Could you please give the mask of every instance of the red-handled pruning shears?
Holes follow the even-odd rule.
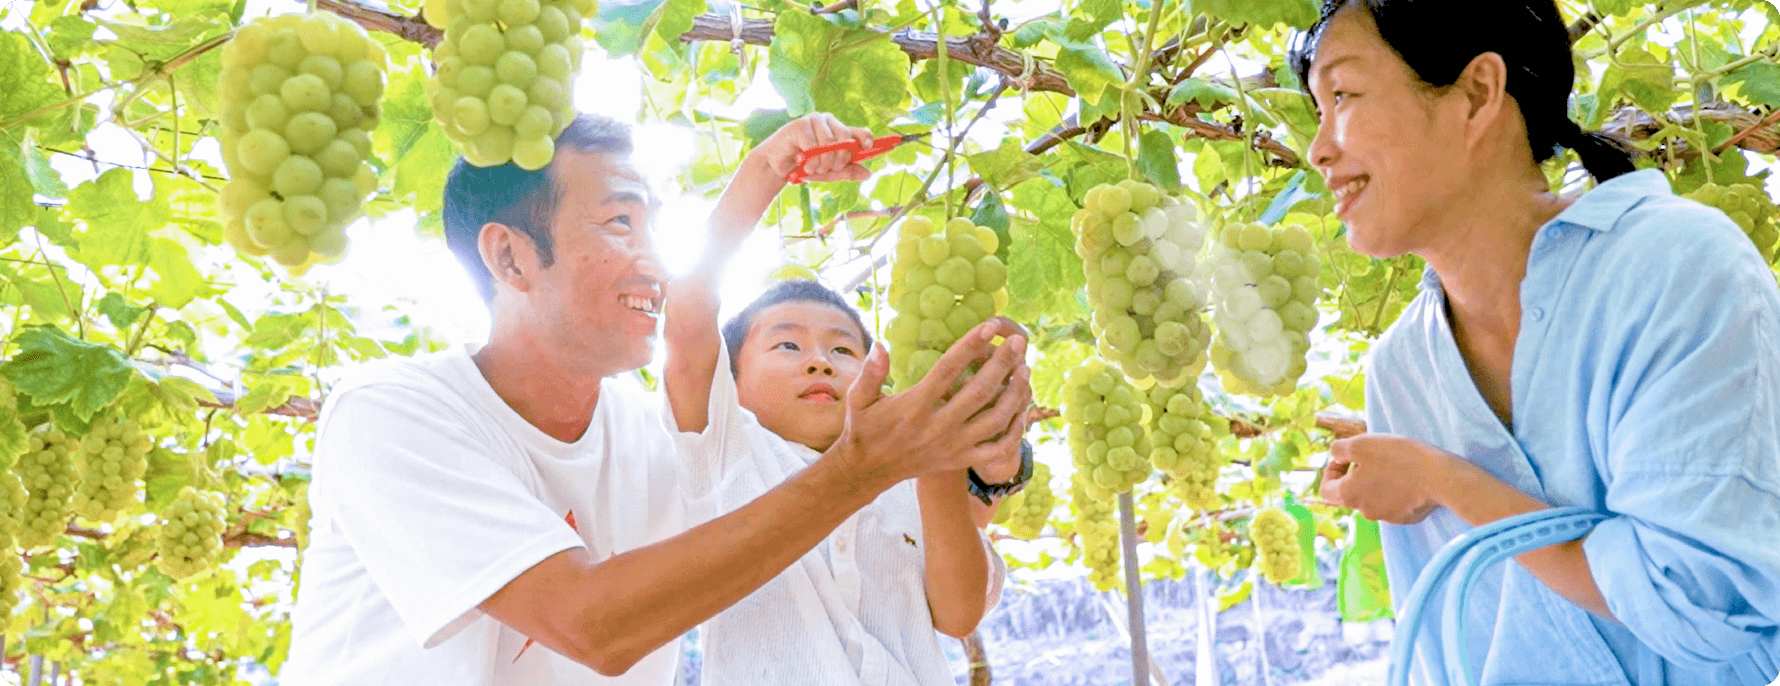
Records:
[[[795,168],[787,175],[787,183],[798,184],[805,182],[809,175],[804,165],[810,160],[825,154],[843,151],[852,151],[850,162],[860,162],[886,153],[900,145],[926,137],[928,133],[885,136],[873,140],[869,146],[862,146],[857,140],[850,140],[801,151],[795,155]]]

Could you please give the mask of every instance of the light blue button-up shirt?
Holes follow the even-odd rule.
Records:
[[[1428,269],[1419,295],[1376,344],[1368,376],[1367,412],[1371,430],[1408,436],[1454,453],[1549,505],[1586,507],[1611,514],[1583,542],[1590,570],[1616,621],[1597,617],[1553,592],[1512,561],[1483,576],[1467,606],[1472,674],[1483,673],[1482,684],[1656,685],[1639,675],[1640,643],[1662,658],[1666,684],[1733,685],[1748,681],[1723,662],[1737,656],[1773,679],[1780,656],[1780,288],[1749,240],[1723,214],[1674,195],[1661,171],[1643,170],[1599,184],[1538,231],[1520,291],[1522,316],[1512,364],[1512,432],[1499,421],[1475,386],[1452,335],[1439,279]],[[1381,526],[1393,599],[1406,599],[1419,572],[1442,545],[1471,527],[1444,507],[1413,526]],[[1423,650],[1439,650],[1439,621],[1424,623]]]

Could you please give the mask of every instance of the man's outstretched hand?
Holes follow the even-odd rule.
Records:
[[[1010,320],[998,316],[975,327],[949,349],[921,381],[902,393],[886,396],[880,390],[890,368],[885,350],[875,345],[849,392],[846,426],[830,452],[845,461],[863,478],[886,487],[902,480],[937,471],[960,470],[979,464],[993,464],[1017,452],[1032,394],[1025,356],[1027,339],[1024,330]],[[971,365],[982,365],[955,393],[952,389]],[[992,343],[997,336],[1006,339],[1002,345]]]

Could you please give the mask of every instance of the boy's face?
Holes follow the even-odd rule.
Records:
[[[764,308],[755,317],[739,353],[737,382],[740,405],[754,413],[764,427],[787,440],[825,451],[839,435],[844,424],[846,392],[860,371],[865,351],[863,333],[850,317],[829,304],[807,301],[790,301]]]

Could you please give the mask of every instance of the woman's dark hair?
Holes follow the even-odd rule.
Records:
[[[722,331],[728,350],[732,375],[739,375],[739,353],[746,340],[754,319],[762,309],[788,302],[812,302],[831,306],[847,315],[858,327],[863,338],[862,343],[867,351],[871,348],[873,341],[870,329],[866,327],[857,311],[847,303],[839,294],[816,282],[807,280],[789,280],[775,283],[723,326]]]
[[[1575,71],[1568,30],[1553,0],[1466,2],[1455,0],[1324,0],[1319,20],[1302,36],[1287,58],[1304,89],[1309,91],[1309,73],[1321,36],[1334,17],[1347,8],[1367,11],[1384,42],[1430,87],[1451,86],[1474,58],[1489,51],[1501,56],[1508,70],[1506,89],[1520,107],[1536,164],[1554,157],[1556,145],[1576,150],[1585,168],[1599,183],[1635,170],[1631,147],[1620,139],[1600,133],[1584,131],[1568,117],[1568,101],[1574,87]]]
[[[477,167],[460,158],[448,175],[443,195],[443,221],[448,246],[468,273],[485,301],[492,302],[494,294],[493,276],[481,258],[478,242],[482,226],[492,222],[510,226],[525,234],[534,244],[543,266],[548,267],[554,263],[554,242],[551,230],[560,197],[559,184],[554,171],[554,162],[536,171],[528,171],[510,162],[490,167]],[[597,115],[580,114],[575,117],[555,139],[556,150],[628,155],[633,151],[629,127],[621,122]]]

